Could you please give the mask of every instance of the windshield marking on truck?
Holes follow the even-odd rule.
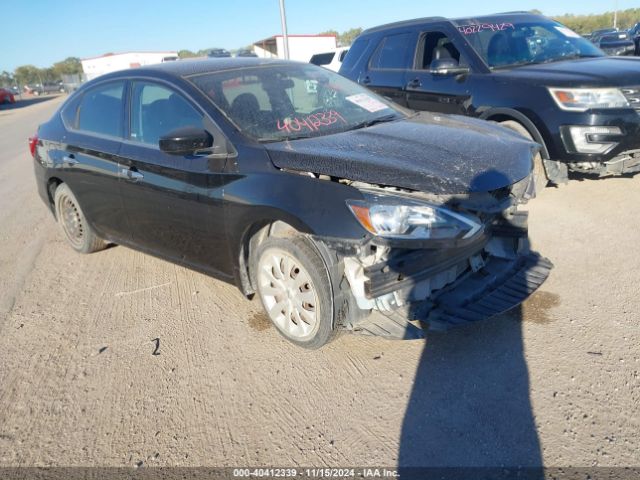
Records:
[[[298,132],[304,129],[314,132],[340,121],[346,124],[348,123],[341,114],[334,110],[319,112],[302,117],[288,117],[283,120],[277,119],[277,129],[280,131],[286,131],[287,133]]]
[[[483,24],[475,24],[459,26],[457,27],[460,32],[466,35],[474,34],[486,30],[490,30],[494,32],[498,31],[502,31],[506,30],[511,29],[515,30],[515,26],[511,23],[485,23]]]

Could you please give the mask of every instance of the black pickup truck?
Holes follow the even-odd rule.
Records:
[[[537,188],[541,188],[550,180],[555,183],[565,181],[569,171],[606,176],[640,171],[640,59],[633,57],[608,57],[592,43],[561,24],[541,15],[522,12],[452,20],[439,17],[403,21],[366,30],[355,40],[340,69],[340,73],[411,109],[465,115],[496,121],[525,135],[542,145],[541,156],[536,159]]]

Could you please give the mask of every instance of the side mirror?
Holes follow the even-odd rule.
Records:
[[[192,126],[187,126],[172,131],[160,137],[159,142],[159,146],[160,150],[166,153],[174,155],[185,155],[192,154],[196,151],[209,148],[213,146],[213,137],[206,130]]]
[[[434,75],[444,76],[451,75],[456,75],[470,72],[468,67],[461,67],[455,59],[451,58],[434,59],[430,65],[430,73]]]

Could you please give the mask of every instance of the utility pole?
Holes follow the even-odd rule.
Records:
[[[283,37],[284,53],[285,59],[289,60],[289,49],[288,38],[285,9],[284,0],[279,0],[282,31]]]
[[[618,4],[618,0],[615,0],[614,5],[614,15],[613,28],[616,28],[617,30],[617,22]]]

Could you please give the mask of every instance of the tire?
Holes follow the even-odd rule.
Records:
[[[306,349],[317,349],[332,340],[336,333],[334,318],[334,310],[333,291],[328,270],[320,255],[310,242],[302,237],[285,238],[269,237],[259,245],[254,260],[255,275],[259,297],[268,316],[280,334],[292,343]]]
[[[78,252],[86,254],[102,250],[107,246],[106,242],[97,235],[87,221],[85,216],[76,198],[73,193],[67,185],[63,183],[56,189],[54,197],[55,216],[71,247]]]
[[[548,183],[548,178],[545,170],[541,153],[539,151],[533,160],[533,175],[536,194],[541,193]],[[533,137],[525,127],[516,121],[507,120],[499,123],[501,125],[518,133],[529,140],[535,141]]]

